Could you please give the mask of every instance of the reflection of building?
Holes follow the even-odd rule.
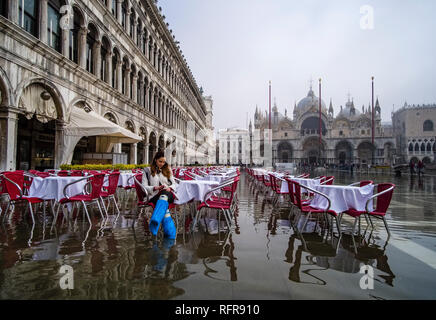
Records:
[[[436,104],[430,105],[409,105],[406,104],[400,109],[393,113],[393,125],[394,135],[396,139],[397,153],[401,162],[408,162],[412,160],[416,162],[421,159],[424,163],[429,163],[435,160],[436,146],[436,132],[434,126],[436,122]]]
[[[249,133],[247,129],[232,128],[227,129],[219,130],[219,141],[217,142],[219,145],[219,164],[228,165],[226,164],[233,165],[245,164],[250,163],[250,153],[249,155],[250,145]]]
[[[311,87],[307,96],[294,106],[292,120],[288,115],[286,110],[283,116],[279,111],[275,102],[271,115],[273,142],[273,163],[302,162],[310,163],[321,162],[340,164],[358,163],[362,164],[371,163],[374,156],[374,164],[392,164],[395,141],[392,135],[392,126],[381,123],[381,109],[378,98],[375,105],[375,141],[372,145],[371,131],[372,125],[371,108],[362,106],[361,112],[356,108],[353,101],[349,98],[344,108],[340,106],[340,111],[335,117],[333,106],[331,101],[328,109],[322,100],[321,129],[322,138],[320,146],[319,139],[319,98],[315,96],[314,92]],[[268,113],[263,114],[256,108],[254,119],[254,129],[268,129]]]
[[[0,126],[1,133],[0,150],[0,169],[40,169],[58,167],[63,163],[81,163],[87,157],[92,158],[101,157],[97,162],[114,161],[114,157],[128,163],[147,163],[158,148],[164,149],[171,164],[182,164],[186,162],[187,148],[195,148],[195,142],[186,137],[188,122],[193,121],[195,133],[206,127],[208,113],[202,95],[165,19],[153,0],[73,1],[71,30],[61,28],[62,19],[59,9],[69,1],[59,0],[2,0],[0,10],[0,90],[1,95]],[[94,122],[102,126],[84,129]]]

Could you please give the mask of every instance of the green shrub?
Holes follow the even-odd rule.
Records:
[[[112,165],[108,164],[90,164],[78,165],[62,164],[60,167],[61,170],[130,170],[138,168],[144,168],[150,166],[147,164],[141,164],[137,165],[131,164],[127,165],[123,164],[116,164]]]

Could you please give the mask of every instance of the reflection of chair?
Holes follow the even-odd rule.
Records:
[[[356,225],[357,220],[362,214],[366,214],[369,218],[372,228],[374,227],[371,218],[372,217],[383,220],[386,229],[389,237],[390,235],[390,231],[386,220],[385,215],[390,204],[395,186],[394,184],[386,183],[374,185],[374,188],[377,188],[377,193],[367,200],[365,208],[365,211],[359,211],[354,209],[350,209],[344,212],[346,214],[350,216],[355,218],[353,233]],[[377,197],[377,201],[375,210],[369,211],[369,204]]]

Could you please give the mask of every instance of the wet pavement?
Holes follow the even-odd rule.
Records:
[[[222,230],[218,235],[210,235],[200,230],[192,234],[179,234],[176,243],[151,238],[144,214],[138,216],[136,208],[130,208],[131,197],[113,228],[114,216],[102,227],[99,213],[94,213],[92,227],[80,216],[77,221],[60,221],[52,228],[52,216],[47,213],[45,219],[40,212],[33,232],[30,219],[24,218],[18,207],[16,214],[0,225],[0,299],[436,299],[436,176],[396,178],[392,175],[354,175],[344,172],[332,172],[336,177],[335,184],[346,184],[370,178],[376,183],[391,182],[397,184],[387,216],[392,235],[389,239],[381,221],[376,221],[376,230],[367,229],[363,218],[360,236],[351,237],[352,219],[345,217],[342,222],[344,234],[339,240],[311,220],[301,235],[294,232],[289,219],[290,209],[285,199],[280,208],[273,209],[268,197],[257,189],[246,174],[242,174],[238,190],[238,209],[230,231]],[[74,269],[74,290],[60,289],[60,267],[68,264]],[[363,290],[360,285],[362,277],[361,266],[372,266],[374,274],[374,289]]]

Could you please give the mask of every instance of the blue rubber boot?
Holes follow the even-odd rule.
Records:
[[[151,233],[155,236],[157,235],[159,228],[160,225],[168,208],[168,196],[164,195],[161,195],[155,206],[150,222],[149,229]]]
[[[162,223],[163,225],[164,237],[172,240],[176,239],[177,232],[176,227],[172,218],[169,210],[167,210]]]

